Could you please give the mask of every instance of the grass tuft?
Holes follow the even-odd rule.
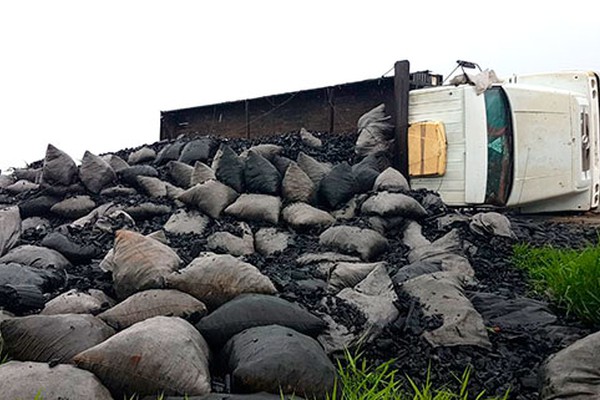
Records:
[[[401,399],[401,383],[397,378],[397,371],[392,366],[394,360],[392,359],[373,368],[367,364],[361,353],[353,355],[346,350],[344,366],[338,359],[338,380],[335,381],[334,392],[331,397],[332,399],[349,400],[360,400]]]
[[[135,394],[128,398],[125,395],[124,400],[140,400],[139,395]],[[159,395],[158,395],[156,399],[157,400],[163,400],[164,398],[164,393],[163,393]],[[188,396],[187,393],[184,397],[184,400],[188,400]]]
[[[516,266],[526,271],[529,277],[531,286],[534,292],[547,298],[566,311],[567,315],[574,315],[587,323],[600,324],[600,244],[589,245],[582,249],[568,249],[545,246],[538,248],[523,244],[515,245],[513,260]]]
[[[502,397],[485,397],[485,391],[477,393],[474,397],[470,396],[468,388],[472,371],[471,367],[467,367],[461,377],[457,377],[458,389],[453,390],[445,385],[436,388],[431,379],[431,368],[428,369],[425,382],[419,384],[410,377],[406,377],[410,387],[408,391],[403,387],[403,382],[399,378],[399,371],[393,367],[394,360],[390,360],[375,367],[368,366],[361,353],[353,355],[346,350],[345,359],[345,366],[338,360],[338,380],[335,385],[333,394],[327,400],[458,400],[507,400],[509,395],[508,390]]]

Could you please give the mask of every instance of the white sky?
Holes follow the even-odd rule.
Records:
[[[20,166],[43,157],[47,143],[52,143],[78,160],[86,149],[96,154],[158,141],[160,111],[280,93],[378,77],[390,68],[396,60],[410,59],[412,71],[427,69],[446,75],[452,70],[457,59],[472,60],[504,77],[514,73],[542,72],[569,69],[592,69],[600,72],[600,3],[591,0],[547,2],[505,0],[497,2],[471,1],[311,1],[151,1],[22,0],[0,2],[0,168]]]

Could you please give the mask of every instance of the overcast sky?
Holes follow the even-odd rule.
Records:
[[[47,143],[52,143],[78,160],[86,149],[96,154],[159,140],[160,111],[196,106],[379,77],[401,59],[410,59],[412,71],[427,69],[446,75],[452,70],[457,59],[472,60],[504,77],[512,74],[573,69],[600,70],[600,5],[594,1],[535,2],[507,0],[496,2],[472,1],[301,1],[111,1],[28,1],[0,2],[0,168],[23,165],[43,157]]]

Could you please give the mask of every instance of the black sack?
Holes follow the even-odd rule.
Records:
[[[356,193],[365,193],[370,191],[373,187],[374,183],[376,179],[379,175],[380,172],[368,165],[358,163],[352,167],[353,176],[356,183]]]
[[[253,150],[249,150],[245,165],[244,176],[246,189],[249,193],[253,193],[277,195],[279,193],[282,179],[281,175],[275,166],[264,157]]]
[[[244,163],[232,149],[227,144],[222,144],[214,158],[211,166],[215,173],[215,175],[219,181],[232,188],[239,193],[244,192]]]
[[[166,164],[167,162],[176,160],[179,158],[181,151],[185,144],[186,143],[178,141],[170,144],[166,144],[159,152],[156,157],[154,161],[154,165],[160,166]]]
[[[277,394],[281,392],[285,394],[292,393],[310,398],[325,398],[327,394],[331,394],[336,376],[336,370],[319,343],[315,339],[297,332],[292,329],[276,325],[269,325],[260,327],[250,328],[234,336],[225,346],[223,350],[225,361],[232,376],[232,390],[238,392],[251,392],[264,391]]]
[[[158,177],[159,175],[157,170],[153,167],[149,165],[136,165],[134,166],[128,167],[118,172],[118,174],[120,181],[129,185],[130,186],[137,187],[137,177],[139,176]]]
[[[92,259],[101,257],[102,253],[102,249],[92,244],[84,244],[75,242],[69,237],[57,232],[53,232],[44,237],[40,245],[57,251],[60,253],[71,262],[75,264],[85,263]]]
[[[57,289],[65,283],[65,273],[49,270],[44,270],[18,264],[14,263],[8,263],[6,264],[0,264],[0,285],[11,285],[15,286],[24,285],[30,285],[38,287],[42,292],[47,293],[51,292]]]
[[[189,142],[184,146],[179,157],[179,161],[188,164],[193,165],[196,161],[200,161],[205,162],[209,160],[214,149],[216,143],[213,138],[205,137],[200,138],[196,139]]]
[[[34,216],[47,216],[50,212],[51,207],[63,200],[59,197],[43,195],[37,197],[29,198],[21,201],[18,205],[20,213],[22,219],[28,218]]]
[[[276,296],[260,294],[243,294],[224,304],[207,316],[203,318],[196,324],[196,328],[200,331],[205,339],[214,347],[221,347],[234,335],[248,328],[275,324],[288,327],[306,335],[317,336],[327,327],[326,323],[319,318],[295,304],[289,302]]]
[[[0,308],[17,314],[29,312],[42,309],[45,303],[45,299],[41,290],[38,286],[32,285],[0,285]]]
[[[356,192],[356,183],[351,166],[347,162],[343,162],[332,168],[331,172],[326,175],[320,182],[318,190],[318,195],[319,201],[329,209],[336,209],[342,206],[352,198]]]

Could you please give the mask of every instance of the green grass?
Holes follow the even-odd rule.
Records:
[[[134,395],[128,398],[126,397],[125,396],[124,400],[138,400],[140,399],[138,395]],[[163,400],[164,398],[164,394],[160,394],[156,399],[157,400]],[[186,394],[184,397],[184,400],[187,400],[188,398],[188,396]]]
[[[567,315],[574,315],[587,323],[600,324],[600,244],[589,245],[581,249],[568,249],[546,246],[537,248],[527,245],[521,244],[515,246],[513,261],[516,266],[526,271],[529,277],[532,290],[536,293],[544,296],[566,311]]]
[[[467,367],[461,377],[456,377],[458,389],[453,389],[448,385],[441,385],[435,386],[431,379],[429,369],[425,382],[418,383],[406,375],[409,388],[405,388],[404,382],[400,378],[400,372],[393,368],[393,359],[374,367],[369,366],[361,354],[353,355],[346,351],[346,358],[345,363],[338,361],[338,370],[339,378],[335,386],[334,393],[327,399],[348,400],[476,400],[507,400],[509,395],[508,391],[500,397],[487,397],[483,391],[472,395],[469,391],[469,382],[472,371],[471,367]]]

